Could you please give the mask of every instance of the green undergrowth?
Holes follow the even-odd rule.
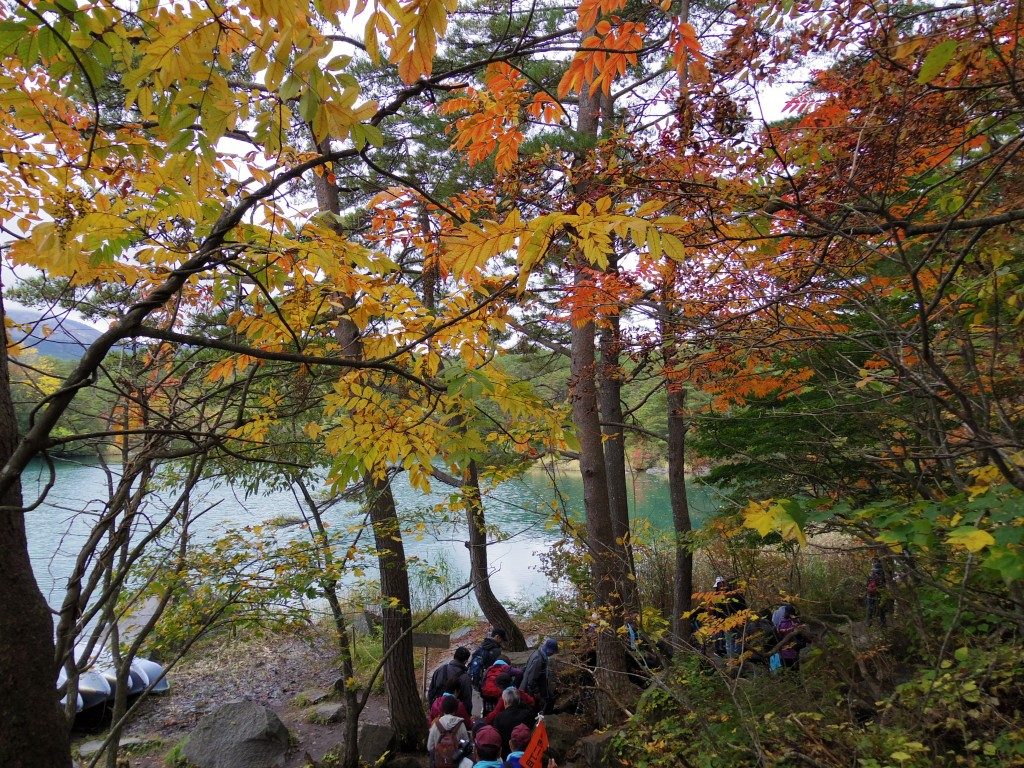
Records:
[[[381,634],[379,628],[371,634],[356,636],[351,646],[353,654],[353,664],[357,679],[364,685],[382,659],[383,651]],[[450,634],[463,627],[476,625],[478,618],[470,616],[465,616],[454,610],[443,610],[432,613],[424,619],[426,611],[413,612],[413,625],[423,619],[422,623],[418,624],[414,631],[424,633]],[[383,678],[379,673],[374,682],[374,691],[379,692],[383,691]],[[422,653],[414,653],[414,663],[417,669],[422,668]]]
[[[937,666],[892,664],[894,684],[868,710],[865,703],[852,700],[850,683],[837,673],[837,664],[871,664],[870,656],[889,653],[880,635],[878,644],[860,650],[858,659],[829,658],[836,650],[828,648],[811,653],[800,670],[771,674],[766,671],[736,679],[693,656],[676,664],[642,695],[635,714],[613,740],[614,754],[628,766],[655,768],[684,765],[696,768],[725,768],[755,765],[878,768],[924,768],[928,766],[1024,766],[1024,649],[994,641],[987,646],[962,647]]]
[[[167,753],[164,758],[164,763],[167,768],[191,768],[191,765],[183,754],[188,741],[188,735],[173,746]]]

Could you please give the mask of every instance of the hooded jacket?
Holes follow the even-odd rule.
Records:
[[[468,732],[462,718],[455,714],[444,714],[436,720],[431,726],[428,737],[427,746],[428,753],[432,753],[440,740],[442,735],[441,728],[437,727],[441,726],[447,731],[451,731],[454,727],[456,740],[464,739],[468,739]]]

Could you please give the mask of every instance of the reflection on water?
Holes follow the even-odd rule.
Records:
[[[575,516],[582,515],[582,482],[578,474],[560,474],[555,482],[544,471],[536,470],[498,486],[486,494],[485,504],[488,524],[497,527],[505,538],[490,545],[488,552],[494,591],[501,599],[531,600],[547,591],[552,585],[537,569],[542,554],[560,534],[551,524],[552,501],[559,498]],[[27,514],[29,550],[41,591],[52,602],[59,601],[77,553],[108,494],[106,473],[95,465],[60,460],[57,464],[56,482],[43,505]],[[253,525],[278,517],[299,515],[299,504],[290,491],[267,491],[246,497],[241,491],[211,482],[201,482],[193,494],[193,508],[211,507],[193,528],[196,537],[212,539],[231,528]],[[429,525],[421,534],[405,536],[406,555],[434,564],[441,563],[453,584],[461,583],[468,578],[469,562],[464,525],[453,522]],[[670,531],[672,523],[667,480],[664,476],[641,473],[632,480],[630,501],[633,520],[647,520],[652,529]],[[401,514],[410,519],[418,519],[427,509],[448,499],[449,489],[437,486],[430,495],[411,488],[403,474],[393,479],[393,492]],[[22,476],[25,501],[30,504],[44,488],[49,476],[44,462],[33,462]],[[691,514],[697,524],[718,506],[706,488],[690,488]],[[355,502],[342,502],[331,508],[328,520],[338,526],[349,524],[360,506]]]

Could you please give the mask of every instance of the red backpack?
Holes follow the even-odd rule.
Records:
[[[502,665],[494,665],[486,672],[481,690],[481,694],[483,698],[495,700],[501,696],[503,689],[497,682],[504,675],[509,675],[510,667]]]
[[[450,730],[445,728],[438,719],[437,726],[441,735],[434,749],[433,758],[433,768],[456,768],[456,758],[459,748],[457,734],[460,723],[455,724]]]

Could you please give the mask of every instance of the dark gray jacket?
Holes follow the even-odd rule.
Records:
[[[541,648],[531,654],[526,663],[520,688],[530,694],[543,700],[550,700],[554,698],[554,690],[550,680],[549,657]]]
[[[472,690],[466,666],[453,659],[433,672],[428,691],[428,705],[447,690],[449,684],[457,679],[459,683],[459,689],[456,694],[459,699],[466,707],[466,712],[472,712]]]

